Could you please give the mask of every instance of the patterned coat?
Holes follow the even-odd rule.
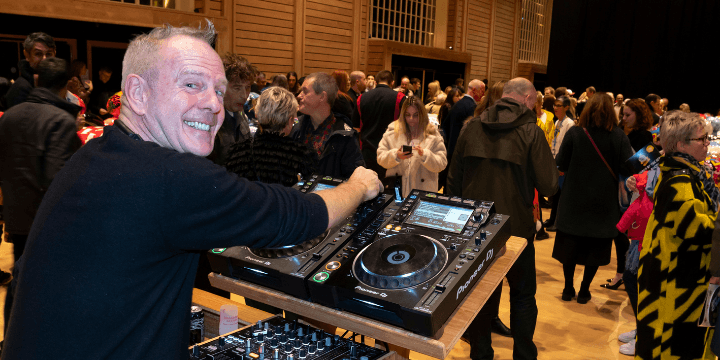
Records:
[[[702,184],[688,169],[700,169],[678,158],[664,157],[660,165],[661,175],[655,190],[655,206],[649,220],[640,257],[640,266],[638,275],[639,297],[637,323],[636,359],[704,359],[706,329],[697,326],[710,276],[709,272],[711,240],[716,214],[713,210],[711,201]]]

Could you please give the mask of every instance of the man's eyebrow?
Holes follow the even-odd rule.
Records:
[[[203,76],[206,74],[202,72],[197,70],[191,69],[183,69],[179,74],[180,76],[185,75],[192,75]]]

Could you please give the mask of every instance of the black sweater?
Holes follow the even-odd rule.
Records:
[[[199,256],[209,249],[243,245],[258,247],[296,244],[323,232],[328,224],[327,210],[321,197],[280,186],[249,182],[201,157],[179,153],[150,142],[135,140],[122,132],[118,126],[109,126],[102,137],[89,142],[75,154],[56,177],[40,207],[23,256],[19,261],[15,299],[1,359],[187,359],[191,297]]]

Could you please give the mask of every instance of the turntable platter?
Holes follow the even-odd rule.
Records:
[[[448,256],[447,251],[441,243],[434,239],[425,235],[409,234],[401,234],[383,238],[363,249],[358,255],[353,264],[353,272],[357,279],[369,286],[382,289],[400,289],[415,286],[423,283],[437,275],[445,266]]]
[[[260,248],[250,249],[250,252],[260,257],[269,258],[279,258],[295,256],[310,250],[323,241],[327,236],[329,232],[327,229],[323,234],[319,236],[298,245],[273,248]]]

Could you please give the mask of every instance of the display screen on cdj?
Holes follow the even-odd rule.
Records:
[[[315,192],[323,190],[331,189],[337,187],[334,185],[330,185],[321,183],[317,183],[316,187],[314,188],[312,192]]]
[[[451,206],[424,201],[420,201],[416,208],[407,218],[405,223],[427,227],[455,233],[461,233],[473,211],[473,209],[468,208]]]

